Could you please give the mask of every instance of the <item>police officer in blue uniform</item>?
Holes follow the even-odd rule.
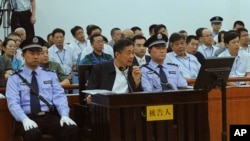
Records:
[[[24,67],[22,69],[15,72],[10,76],[7,82],[6,92],[6,96],[9,110],[16,121],[15,128],[16,134],[21,135],[25,141],[41,141],[41,134],[50,134],[54,136],[61,141],[75,141],[79,140],[79,135],[78,128],[73,120],[69,116],[69,109],[66,95],[65,95],[64,90],[60,85],[56,73],[50,70],[39,67],[39,57],[42,50],[41,43],[42,39],[39,37],[32,37],[32,38],[25,40],[20,46],[22,49],[23,56],[25,61]],[[57,109],[58,115],[51,111],[52,108],[48,105],[52,105]],[[41,100],[36,94],[38,94],[44,98],[47,103]]]
[[[178,65],[164,62],[166,55],[167,51],[166,44],[168,40],[167,36],[164,34],[160,33],[152,36],[145,42],[144,46],[149,48],[148,49],[149,53],[151,56],[151,61],[147,64],[143,66],[142,66],[141,70],[142,74],[141,81],[142,87],[144,91],[159,91],[172,90],[176,90],[181,87],[187,87],[187,82],[181,74]]]

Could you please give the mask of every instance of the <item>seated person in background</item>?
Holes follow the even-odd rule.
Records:
[[[134,36],[132,40],[134,43],[134,54],[133,65],[140,66],[141,66],[149,62],[151,58],[151,57],[145,54],[147,49],[144,45],[144,44],[146,40],[147,39],[143,36],[141,35],[137,35],[135,36]]]
[[[22,66],[22,60],[18,59],[16,55],[15,56],[16,52],[16,44],[15,40],[11,39],[9,39],[7,38],[3,43],[3,48],[4,52],[3,56],[5,60],[9,60],[11,62],[12,70],[16,71],[17,70],[21,68]]]
[[[64,89],[59,85],[57,76],[53,71],[39,67],[39,59],[42,48],[38,37],[33,37],[22,42],[21,46],[25,63],[22,69],[14,73],[8,78],[6,90],[6,95],[8,107],[10,112],[15,119],[15,130],[17,135],[21,135],[25,141],[40,141],[43,133],[49,134],[54,136],[57,140],[64,141],[79,141],[79,132],[78,128],[75,123],[69,116],[69,110],[67,98],[64,92]],[[51,111],[50,105],[54,105],[58,112],[58,115]],[[41,99],[35,94],[38,94],[43,97],[47,102],[47,104],[41,101]],[[27,80],[27,82],[22,79],[21,76]],[[30,86],[27,84],[30,83]]]
[[[16,50],[15,57],[20,60],[22,61],[22,66],[24,63],[24,61],[22,55],[22,51],[19,47],[22,41],[21,37],[18,33],[14,32],[13,32],[9,34],[7,38],[10,39],[14,40],[15,42]]]
[[[12,72],[11,63],[9,60],[5,60],[3,56],[0,56],[0,87],[4,87],[6,86],[6,82],[11,72]]]
[[[134,56],[134,48],[133,43],[131,40],[127,39],[122,39],[115,43],[113,50],[114,48],[114,55],[115,57],[113,61],[112,61],[101,63],[94,65],[87,85],[87,89],[91,90],[92,89],[102,89],[109,90],[116,93],[125,93],[130,92],[141,91],[141,85],[140,80],[141,76],[141,72],[138,66],[132,66],[132,64]]]
[[[166,57],[167,50],[166,46],[168,39],[166,35],[161,33],[157,33],[149,38],[145,43],[144,45],[149,48],[148,49],[149,53],[151,56],[151,60],[148,64],[144,65],[141,67],[142,75],[141,81],[142,87],[144,91],[156,91],[173,90],[177,90],[179,86],[180,87],[187,87],[187,82],[183,76],[182,76],[180,71],[178,65],[164,62],[164,61]]]
[[[194,35],[189,35],[186,40],[186,45],[187,43],[186,48],[186,52],[195,56],[199,62],[201,65],[204,60],[206,58],[198,51],[199,41],[198,37]]]
[[[250,54],[240,50],[239,35],[234,31],[229,31],[224,34],[224,41],[227,48],[226,50],[221,53],[218,57],[226,57],[230,56],[235,57],[235,58],[229,77],[250,77]],[[232,86],[236,86],[243,85],[246,83],[244,82],[227,82],[227,85]],[[247,82],[248,86],[250,83],[248,82]]]
[[[49,46],[45,40],[39,37],[36,38],[39,38],[40,44],[42,45],[42,49],[41,54],[39,59],[40,61],[39,66],[42,67],[47,68],[51,70],[54,70],[57,75],[61,85],[66,85],[70,84],[70,82],[67,75],[64,72],[59,63],[51,61],[49,61],[48,52],[48,50]]]
[[[169,40],[169,45],[172,49],[174,51],[167,53],[165,61],[167,63],[174,63],[178,65],[181,73],[185,79],[196,79],[197,76],[201,66],[196,57],[190,54],[186,53],[186,46],[185,37],[183,34],[177,33],[172,33]]]
[[[100,34],[95,34],[90,37],[90,42],[93,49],[93,52],[89,54],[88,54],[80,61],[79,65],[88,65],[100,63],[110,61],[114,58],[112,56],[108,54],[103,52],[104,44],[103,36]]]
[[[216,50],[214,56],[217,57],[218,57],[218,55],[224,51],[225,49],[226,51],[226,47],[224,41],[224,35],[226,31],[220,31],[218,34],[218,43],[215,45],[219,47],[220,48]]]

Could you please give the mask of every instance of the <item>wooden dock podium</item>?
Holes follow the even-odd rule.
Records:
[[[183,90],[181,91],[172,91],[153,93],[144,93],[122,94],[100,94],[92,95],[92,103],[91,107],[92,113],[92,122],[93,140],[96,141],[208,141],[210,140],[208,116],[208,95],[206,91]],[[174,120],[146,121],[146,106],[169,105],[173,104],[173,112]]]

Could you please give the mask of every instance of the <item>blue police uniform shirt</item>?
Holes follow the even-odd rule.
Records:
[[[35,70],[37,74],[36,77],[38,82],[39,88],[39,94],[43,96],[49,103],[55,105],[58,111],[61,116],[69,116],[69,109],[66,94],[65,96],[64,90],[59,83],[56,73],[52,71],[47,69],[47,70],[40,67],[39,67]],[[16,120],[17,121],[21,121],[28,117],[26,115],[31,113],[30,106],[30,89],[22,80],[18,75],[14,73],[8,78],[6,90],[6,96],[9,110],[13,116]],[[22,70],[18,70],[19,74],[21,74],[29,83],[31,82],[32,74],[32,70],[30,69],[26,66],[20,69]],[[48,106],[40,100],[41,110],[41,111],[46,112],[50,111],[49,110]]]
[[[181,57],[179,56],[174,52],[168,52],[165,61],[167,63],[174,63],[178,65],[182,75],[184,76],[182,77],[189,79],[194,78],[194,80],[197,76],[201,66],[199,62],[196,57],[190,54],[186,53],[186,55],[185,57]]]
[[[177,65],[175,64],[168,63],[164,63],[163,65],[162,63],[163,69],[167,77],[167,81],[171,84],[174,90],[178,90],[178,87],[187,87],[187,82],[181,74],[179,69]],[[159,76],[152,71],[145,67],[142,67],[141,69],[142,75],[141,80],[141,84],[144,92],[145,91],[162,91],[161,81],[160,80]],[[156,71],[158,73],[159,73],[159,69],[158,64],[152,60],[146,65]]]

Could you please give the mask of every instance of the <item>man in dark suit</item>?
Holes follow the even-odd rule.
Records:
[[[116,93],[124,93],[137,91],[141,91],[141,83],[140,85],[141,72],[138,66],[132,66],[132,64],[134,57],[134,48],[133,43],[131,40],[127,39],[120,39],[114,46],[114,55],[115,57],[113,61],[106,62],[97,64],[93,67],[87,86],[87,89],[91,90],[92,89],[102,89],[109,90]]]
[[[148,63],[151,59],[151,57],[147,55],[145,55],[147,49],[146,48],[144,45],[145,41],[146,43],[146,38],[144,36],[140,35],[135,35],[137,36],[134,36],[132,40],[133,40],[134,44],[134,56],[135,56],[133,60],[133,65],[140,66],[141,66]]]

